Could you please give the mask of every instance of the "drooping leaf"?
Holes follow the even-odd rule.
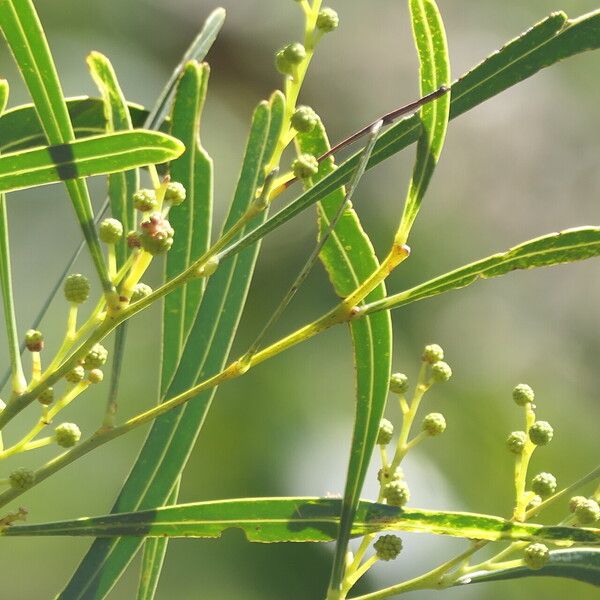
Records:
[[[504,275],[514,270],[535,268],[583,260],[600,255],[600,227],[582,227],[568,229],[558,233],[549,234],[523,243],[503,253],[498,253],[440,276],[382,300],[371,303],[364,310],[368,314],[382,310],[391,309],[467,286],[480,279],[487,279]]]
[[[573,548],[569,549],[551,551],[549,560],[541,569],[533,570],[525,566],[519,566],[491,571],[482,571],[473,573],[458,580],[455,585],[461,585],[514,579],[526,577],[558,577],[570,579],[600,587],[600,548]]]
[[[193,60],[186,65],[178,87],[173,110],[171,134],[185,143],[186,151],[169,166],[172,180],[182,183],[188,193],[184,203],[170,211],[170,221],[177,233],[174,244],[167,256],[165,274],[167,281],[184,271],[191,262],[205,253],[210,242],[213,184],[213,168],[211,158],[201,145],[199,137],[200,119],[206,96],[209,74],[208,64],[200,65]],[[164,300],[161,393],[165,392],[174,374],[184,343],[197,312],[206,280],[198,278],[168,295]]]
[[[600,47],[600,9],[570,21],[564,13],[554,13],[516,38],[451,85],[450,120],[510,87],[535,74],[540,70],[568,57]],[[356,154],[346,161],[336,170],[270,218],[262,225],[228,247],[221,257],[232,256],[247,245],[252,244],[348,182],[359,158]],[[380,136],[368,166],[371,168],[418,140],[421,131],[420,118],[415,115],[399,122]]]
[[[179,156],[184,150],[184,146],[177,140],[166,134],[142,130],[136,130],[91,137],[69,143],[7,154],[0,156],[0,192],[5,192],[95,175],[118,172],[144,165],[165,162]]]
[[[180,362],[166,397],[171,397],[202,379],[221,370],[226,362],[245,301],[259,248],[254,246],[219,268],[211,278],[202,299],[201,307],[185,346]],[[183,469],[209,409],[216,389],[201,394],[181,408],[172,411],[155,421],[137,460],[113,508],[114,512],[157,507],[165,503],[177,478]],[[276,93],[269,104],[261,103],[256,111],[236,192],[224,229],[228,229],[238,220],[255,197],[256,191],[264,178],[263,167],[269,160],[282,127],[284,112],[283,95]],[[69,599],[103,599],[118,579],[139,548],[141,541],[129,538],[117,540],[96,540],[59,598]],[[261,214],[256,218],[263,221],[266,215]]]
[[[249,498],[192,503],[134,512],[48,523],[10,526],[0,531],[0,535],[13,537],[30,536],[93,536],[105,538],[128,536],[133,538],[158,536],[214,538],[231,528],[238,528],[244,531],[248,540],[254,542],[326,542],[335,539],[339,525],[342,500],[329,498],[299,497],[295,498]],[[402,508],[365,501],[360,501],[351,532],[352,537],[386,531],[401,531],[453,536],[470,539],[496,541],[538,541],[560,543],[600,544],[600,529],[563,526],[546,526],[529,523],[517,523],[494,516],[473,513]]]

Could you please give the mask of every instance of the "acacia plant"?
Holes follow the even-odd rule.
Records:
[[[100,97],[66,99],[32,0],[0,0],[0,26],[34,103],[7,109],[9,83],[0,80],[0,270],[10,367],[0,418],[4,478],[0,495],[2,536],[90,536],[96,539],[60,595],[62,599],[105,598],[137,552],[143,552],[138,599],[154,598],[168,537],[217,537],[230,526],[243,530],[249,542],[335,542],[330,582],[323,582],[323,598],[341,600],[377,561],[395,559],[403,548],[398,532],[408,531],[465,538],[465,551],[418,577],[355,598],[375,600],[418,589],[435,589],[533,575],[555,575],[600,585],[599,487],[590,496],[576,495],[600,475],[600,468],[559,486],[551,472],[529,473],[532,452],[552,441],[553,427],[537,417],[533,389],[519,383],[512,394],[524,422],[506,441],[515,461],[514,504],[505,516],[424,510],[411,506],[409,486],[400,467],[409,450],[443,433],[447,425],[442,413],[420,413],[428,390],[449,380],[452,372],[439,345],[429,343],[421,353],[419,377],[412,385],[402,373],[392,374],[392,309],[513,271],[587,259],[600,254],[600,227],[585,226],[542,236],[403,290],[388,294],[384,280],[410,253],[410,234],[440,155],[449,121],[556,62],[600,46],[600,10],[572,20],[561,12],[551,14],[453,82],[443,22],[435,0],[408,0],[419,65],[421,100],[386,115],[332,148],[316,110],[300,102],[302,83],[317,49],[339,25],[338,14],[319,0],[300,0],[289,5],[304,18],[304,37],[276,52],[275,65],[282,77],[282,87],[255,108],[235,195],[219,232],[212,233],[213,164],[198,135],[209,78],[209,65],[203,61],[224,21],[223,9],[213,11],[151,111],[125,100],[109,59],[93,51],[87,63]],[[177,505],[179,481],[218,386],[337,324],[349,327],[356,373],[355,421],[344,493],[342,498],[245,498]],[[29,331],[17,332],[12,290],[6,201],[10,191],[63,182],[96,271],[91,274],[71,273],[71,262]],[[16,504],[33,487],[90,452],[147,423],[152,427],[109,515],[41,524]],[[269,321],[243,355],[228,357],[264,237],[313,205],[318,215],[318,242]],[[364,172],[416,142],[416,159],[401,215],[387,255],[379,260],[350,202]],[[136,314],[158,301],[163,302],[161,378],[156,400],[143,413],[121,420],[118,410],[118,386],[127,324]],[[265,336],[318,260],[326,270],[340,302],[317,320],[268,345]],[[95,431],[82,433],[68,418],[68,407],[105,379],[108,405]],[[61,290],[67,303],[65,336],[53,357],[44,353],[43,316],[56,290]],[[375,445],[381,458],[379,497],[362,501],[361,491]],[[47,445],[57,446],[55,457],[33,471],[18,465],[19,455]],[[108,196],[102,211],[93,212],[86,178],[106,174]],[[158,259],[164,266],[164,282],[154,290],[142,281],[149,266]],[[566,517],[558,523],[539,525],[547,506],[563,504]],[[398,400],[395,444],[393,422],[382,419],[388,393]],[[23,411],[31,421],[29,431],[19,440],[10,424]],[[334,156],[355,141],[363,147],[336,166]],[[495,554],[477,563],[474,555],[485,546],[494,546]],[[102,284],[102,296],[90,299],[90,276]],[[86,321],[77,315],[81,303],[93,301],[94,307]],[[291,200],[283,207],[277,201],[288,188]],[[111,345],[112,369],[104,372]]]

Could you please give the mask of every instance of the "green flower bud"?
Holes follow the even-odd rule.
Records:
[[[89,296],[90,290],[90,284],[88,278],[81,274],[71,274],[66,279],[64,285],[64,291],[65,297],[70,303],[80,304],[86,301]]]
[[[426,432],[429,436],[437,436],[442,434],[446,429],[446,423],[445,419],[443,415],[439,413],[429,413],[424,417],[422,424],[422,430]]]
[[[553,436],[553,429],[549,423],[545,421],[536,421],[531,427],[528,432],[530,440],[537,446],[542,446],[548,444],[552,440]]]
[[[408,378],[405,374],[401,373],[395,373],[391,375],[390,380],[389,388],[392,393],[401,395],[405,393],[408,389]]]
[[[321,10],[318,15],[316,23],[317,28],[322,31],[326,33],[333,31],[339,26],[339,17],[336,11],[330,8],[326,7]]]
[[[578,506],[582,503],[587,501],[587,498],[584,496],[573,496],[569,501],[569,508],[570,512],[574,513],[577,509]]]
[[[377,476],[378,481],[382,484],[388,483],[392,481],[400,480],[404,479],[404,474],[401,467],[397,467],[394,472],[390,471],[389,467],[379,469]]]
[[[319,169],[319,164],[316,158],[310,154],[302,154],[292,162],[292,170],[295,177],[299,179],[306,179],[316,174]]]
[[[170,182],[167,186],[165,193],[164,200],[172,206],[177,206],[181,204],[185,201],[186,197],[186,189],[181,183],[177,182]]]
[[[387,419],[383,418],[380,422],[378,434],[376,443],[379,445],[387,445],[391,441],[394,431],[394,427],[392,423]]]
[[[533,403],[535,396],[533,389],[529,385],[525,384],[518,384],[513,390],[512,394],[513,396],[513,401],[520,406],[524,406],[529,403]]]
[[[44,347],[44,336],[40,331],[31,329],[26,332],[25,337],[25,344],[27,349],[32,352],[41,352]]]
[[[132,303],[136,302],[150,295],[153,291],[151,287],[143,283],[139,283],[135,285],[130,301]]]
[[[135,231],[130,231],[127,235],[127,246],[130,248],[140,248],[141,246],[140,237],[138,232],[134,230]]]
[[[526,509],[529,510],[536,508],[541,504],[543,500],[542,499],[539,495],[534,495],[531,499],[527,505]]]
[[[123,225],[119,220],[112,218],[106,218],[99,224],[99,236],[102,241],[107,244],[115,244],[123,235]]]
[[[76,384],[80,382],[84,379],[85,375],[85,371],[83,367],[79,365],[68,371],[65,375],[65,379],[70,383]]]
[[[161,213],[157,212],[151,215],[148,220],[141,223],[141,232],[139,236],[141,247],[150,254],[154,255],[166,253],[171,247],[173,243],[173,239],[174,231],[168,220],[163,217]]]
[[[37,399],[39,403],[45,406],[52,404],[54,397],[54,392],[53,387],[48,387],[40,393]]]
[[[444,352],[442,348],[437,344],[431,344],[426,346],[425,347],[422,356],[422,360],[431,364],[438,362],[443,360],[444,356]]]
[[[401,480],[393,480],[385,485],[383,488],[383,496],[389,505],[401,507],[405,505],[410,500],[410,493],[407,483]]]
[[[523,431],[514,431],[507,437],[506,444],[509,451],[515,454],[521,454],[525,446],[527,439],[527,434]]]
[[[216,255],[212,255],[207,261],[207,262],[196,270],[196,277],[208,277],[215,273],[220,263],[220,258]]]
[[[531,488],[535,493],[543,498],[546,498],[552,495],[556,491],[557,483],[556,478],[551,473],[543,472],[538,474],[533,478]]]
[[[103,371],[98,368],[96,368],[89,371],[87,377],[89,383],[92,384],[97,384],[102,382],[104,377]]]
[[[280,50],[275,57],[275,61],[276,67],[279,72],[284,75],[293,75],[294,67],[288,60],[285,56],[284,51]]]
[[[302,133],[308,133],[314,129],[319,121],[319,117],[311,107],[307,106],[299,106],[291,117],[291,124],[293,128]]]
[[[398,536],[391,534],[380,536],[374,544],[373,546],[376,552],[377,557],[381,560],[387,561],[395,559],[400,553],[402,549],[402,541]]]
[[[95,369],[100,367],[106,364],[108,356],[108,352],[105,347],[98,343],[96,344],[89,350],[84,359],[84,367],[88,370]]]
[[[431,370],[431,375],[433,382],[438,383],[442,383],[446,382],[450,379],[452,375],[452,371],[450,367],[447,363],[442,361],[438,361],[432,365]]]
[[[288,45],[283,48],[283,55],[286,60],[292,65],[297,65],[301,63],[307,56],[305,47],[300,42],[295,42]]]
[[[155,190],[151,189],[140,189],[133,194],[133,204],[136,210],[143,212],[149,212],[157,210],[159,205]]]
[[[9,480],[10,486],[14,489],[18,490],[22,490],[26,489],[30,487],[34,484],[35,480],[35,475],[33,471],[29,469],[25,468],[19,468],[9,474]]]
[[[66,448],[72,447],[81,439],[81,432],[78,426],[73,423],[63,423],[55,428],[56,443],[60,446]]]
[[[585,498],[579,502],[575,508],[574,513],[578,523],[581,525],[591,525],[600,519],[600,508],[599,503],[592,499]]]
[[[533,543],[526,547],[524,551],[524,562],[530,569],[537,570],[541,569],[547,562],[550,556],[549,549],[544,544],[538,543]]]

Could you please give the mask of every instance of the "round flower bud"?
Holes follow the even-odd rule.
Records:
[[[382,484],[388,483],[392,481],[400,480],[404,479],[404,474],[401,467],[397,467],[394,472],[391,472],[389,468],[383,468],[379,469],[377,476],[378,481]]]
[[[579,524],[584,525],[591,525],[600,519],[600,506],[595,500],[586,498],[578,503],[574,511],[574,514]]]
[[[48,387],[40,393],[37,399],[39,403],[45,406],[49,406],[53,402],[54,398],[54,392],[53,387]]]
[[[393,480],[385,485],[383,488],[383,496],[389,505],[401,507],[405,505],[410,500],[410,492],[406,482],[399,480]]]
[[[536,421],[531,427],[528,432],[530,440],[537,446],[542,446],[548,444],[552,440],[553,436],[553,429],[549,423],[545,421]]]
[[[530,569],[537,570],[542,568],[547,562],[550,556],[549,549],[544,544],[538,543],[533,543],[526,547],[524,551],[524,562]]]
[[[135,285],[130,301],[132,303],[136,302],[150,295],[153,291],[151,287],[143,283],[139,283]]]
[[[535,493],[543,498],[546,498],[552,495],[556,491],[557,483],[556,478],[551,473],[543,472],[538,474],[533,478],[531,487]]]
[[[450,379],[452,375],[452,371],[450,367],[447,363],[442,361],[438,361],[432,365],[431,370],[431,374],[432,380],[436,383],[442,383],[446,382]]]
[[[422,426],[422,430],[426,432],[429,436],[436,436],[441,435],[445,431],[446,427],[446,423],[445,419],[443,415],[439,413],[430,413],[423,418]]]
[[[81,432],[78,426],[73,423],[63,423],[55,428],[56,443],[60,446],[66,448],[72,447],[81,439]]]
[[[306,50],[302,43],[295,42],[288,45],[283,48],[283,55],[286,60],[292,65],[297,65],[301,63],[306,57]]]
[[[293,128],[302,133],[308,133],[314,129],[318,123],[319,117],[311,107],[307,106],[299,106],[291,117],[291,124]]]
[[[408,378],[405,374],[401,373],[395,373],[391,375],[390,380],[389,386],[390,392],[397,394],[404,394],[408,389]]]
[[[574,513],[579,505],[583,502],[587,502],[587,498],[584,496],[573,496],[569,501],[569,508],[570,512]]]
[[[316,23],[317,28],[322,31],[327,33],[335,30],[339,25],[339,17],[336,11],[328,7],[321,9],[318,15]]]
[[[90,370],[88,373],[87,378],[90,384],[97,384],[102,382],[104,377],[103,371],[98,368],[97,368]]]
[[[378,434],[376,443],[379,445],[387,445],[391,440],[393,435],[394,429],[393,424],[387,419],[383,418],[380,422]]]
[[[106,218],[99,224],[99,236],[102,242],[109,244],[115,244],[123,235],[123,225],[119,220],[112,218]]]
[[[181,204],[185,201],[186,197],[186,189],[181,183],[177,182],[170,182],[167,186],[165,193],[164,200],[172,206],[177,206]]]
[[[288,60],[285,56],[284,51],[280,50],[275,57],[275,61],[276,67],[279,72],[284,75],[292,75],[294,68],[292,64]]]
[[[133,204],[136,210],[143,212],[149,212],[157,210],[159,205],[156,195],[155,190],[151,189],[140,189],[133,194]]]
[[[534,495],[531,499],[527,505],[526,509],[528,510],[536,508],[542,503],[542,498],[538,495]]]
[[[442,348],[437,344],[432,344],[425,346],[422,356],[422,360],[431,364],[433,364],[439,361],[442,361],[444,357],[444,352]]]
[[[395,559],[400,553],[402,549],[402,541],[398,536],[391,534],[380,536],[374,544],[373,546],[376,552],[377,557],[381,560],[387,561]]]
[[[66,279],[64,285],[64,291],[65,297],[70,303],[80,304],[86,301],[89,296],[90,290],[90,284],[88,278],[81,274],[71,274]]]
[[[25,337],[25,344],[27,349],[32,352],[41,352],[44,347],[44,337],[41,332],[36,330],[31,329],[26,332]]]
[[[108,356],[108,352],[105,347],[98,343],[96,344],[89,350],[84,359],[84,367],[88,370],[95,369],[100,367],[106,364]]]
[[[292,170],[295,177],[299,179],[306,179],[316,174],[319,169],[319,164],[316,158],[310,154],[302,154],[292,162]]]
[[[533,403],[535,396],[533,389],[529,385],[525,384],[518,384],[513,390],[512,394],[513,396],[513,401],[520,406],[524,406],[529,403]]]
[[[85,375],[85,371],[83,367],[79,365],[68,371],[65,375],[65,379],[70,383],[76,384],[80,382],[84,379]]]
[[[140,248],[141,244],[139,234],[137,231],[133,230],[134,231],[130,231],[127,235],[127,246],[130,248]]]
[[[141,225],[141,232],[139,236],[141,247],[150,254],[154,255],[166,253],[171,247],[173,243],[173,239],[174,231],[168,220],[163,217],[161,213],[157,212],[152,214],[148,220],[144,221]]]
[[[527,439],[527,434],[523,431],[514,431],[507,437],[506,444],[509,451],[515,454],[521,454],[525,446]]]
[[[9,474],[9,481],[10,485],[13,489],[22,490],[26,489],[30,487],[34,484],[35,480],[35,475],[33,471],[29,469],[25,468],[19,468]]]

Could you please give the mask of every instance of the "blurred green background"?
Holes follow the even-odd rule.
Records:
[[[432,341],[442,344],[455,374],[452,382],[430,393],[425,409],[445,412],[449,427],[444,437],[423,445],[405,464],[415,506],[508,514],[511,507],[512,460],[502,445],[507,432],[523,426],[509,393],[516,383],[528,381],[538,393],[538,415],[555,425],[555,441],[535,456],[532,471],[551,470],[564,485],[596,466],[598,458],[600,323],[600,260],[515,274],[395,311],[394,368],[415,376],[421,346]],[[582,55],[543,72],[451,123],[445,152],[411,239],[412,257],[389,279],[392,292],[534,236],[573,226],[598,223],[600,123],[599,53]],[[340,327],[283,354],[220,389],[185,474],[180,501],[246,496],[339,494],[343,488],[353,416],[353,368],[348,332]],[[150,105],[204,18],[216,4],[205,0],[103,0],[37,0],[67,95],[95,94],[83,60],[92,48],[110,56],[129,99]],[[405,1],[354,2],[330,1],[341,15],[341,28],[322,42],[301,99],[318,109],[333,141],[418,95],[417,67]],[[233,191],[252,107],[281,83],[273,67],[273,51],[301,34],[301,14],[294,2],[279,0],[221,0],[229,12],[225,28],[208,58],[213,68],[202,139],[216,162],[216,221],[220,222]],[[234,531],[217,541],[178,540],[170,544],[158,599],[322,599],[332,553],[329,545],[249,545]],[[62,187],[56,186],[9,196],[14,271],[19,325],[24,332],[80,236]],[[86,457],[22,497],[32,522],[108,512],[146,433],[141,430]],[[599,7],[594,1],[560,0],[477,2],[441,0],[455,77],[555,9],[576,16]],[[68,579],[90,541],[64,538],[1,541],[2,599],[42,599],[52,597]],[[233,354],[244,350],[277,303],[315,241],[313,212],[284,227],[265,242]],[[415,150],[410,149],[366,175],[354,202],[380,255],[387,250],[402,204]],[[131,326],[120,408],[125,416],[155,402],[160,311],[154,309],[138,317]],[[462,541],[406,534],[403,560],[377,566],[361,587],[364,592],[415,575],[465,547]],[[520,600],[534,594],[597,599],[597,589],[558,580],[521,581],[447,591],[448,598]],[[319,266],[272,337],[307,322],[332,306],[334,296]],[[98,425],[104,410],[105,384],[64,414],[89,434]],[[4,45],[0,46],[0,74],[11,82],[11,105],[29,100]],[[67,306],[59,299],[53,306],[43,327],[52,349],[63,331]],[[135,598],[137,561],[111,594],[114,600]],[[55,453],[46,448],[3,467],[39,464]],[[375,464],[364,496],[375,496]],[[14,427],[24,429],[35,415],[28,412]],[[104,181],[94,186],[95,201],[103,199]],[[8,364],[2,330],[0,365]],[[89,260],[83,257],[77,268],[91,273]],[[434,598],[435,592],[422,592],[414,598]],[[388,417],[397,419],[396,406],[390,405]],[[559,520],[565,506],[547,518]],[[158,268],[147,280],[158,282]]]

